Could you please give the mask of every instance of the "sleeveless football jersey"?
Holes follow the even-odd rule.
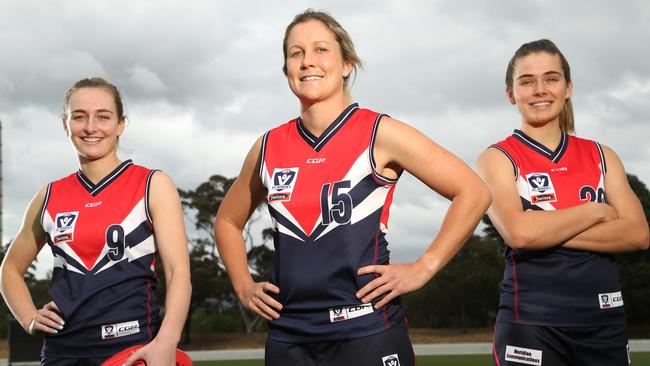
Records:
[[[267,192],[267,202],[275,230],[274,241],[275,252],[268,280],[281,288],[277,300],[284,305],[279,319],[271,321],[269,336],[272,340],[300,343],[358,338],[384,330],[403,320],[404,316],[398,298],[382,309],[374,310],[371,304],[364,304],[354,296],[356,292],[373,279],[374,275],[358,276],[357,269],[368,264],[389,264],[389,253],[385,238],[389,209],[396,181],[376,174],[373,153],[373,143],[381,115],[352,104],[317,138],[303,127],[299,117],[264,134],[260,175]]]
[[[570,249],[559,246],[543,250],[526,250],[507,247],[502,291],[497,321],[550,326],[586,326],[620,324],[624,323],[623,303],[617,265],[612,255]],[[519,130],[515,130],[513,135],[491,147],[502,151],[512,162],[523,209],[552,211],[575,206],[592,201],[605,202],[605,185],[606,163],[600,144],[563,133],[559,147],[552,151]]]
[[[158,309],[155,293],[156,279],[155,275],[156,247],[148,206],[149,184],[154,171],[135,165],[129,160],[120,164],[117,168],[95,185],[80,171],[49,184],[41,212],[41,221],[54,257],[54,266],[49,294],[61,311],[66,326],[57,334],[46,335],[43,354],[49,357],[64,357],[77,358],[110,356],[120,350],[132,345],[149,342],[155,335],[159,326]]]

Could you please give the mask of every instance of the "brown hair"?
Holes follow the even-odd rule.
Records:
[[[63,111],[63,115],[65,118],[69,105],[69,99],[74,92],[82,88],[103,88],[109,92],[113,97],[116,106],[118,119],[122,119],[125,118],[123,104],[120,93],[116,86],[112,84],[100,77],[90,77],[77,81],[67,92],[64,98]]]
[[[560,59],[565,81],[569,83],[571,79],[570,67],[567,60],[554,43],[546,38],[523,44],[515,53],[508,64],[505,81],[508,90],[512,90],[513,86],[513,79],[517,60],[531,54],[544,52],[553,55],[558,55]],[[573,110],[571,99],[567,98],[563,109],[559,116],[560,124],[560,128],[563,132],[572,133],[575,131]]]
[[[293,27],[298,24],[304,23],[311,20],[317,20],[323,23],[334,35],[341,49],[343,60],[352,64],[355,76],[357,72],[357,67],[363,69],[362,60],[357,55],[354,45],[349,35],[346,31],[334,17],[323,11],[316,11],[312,9],[307,9],[301,13],[297,14],[292,21],[286,28],[283,43],[283,52],[284,58],[283,67],[283,71],[286,76],[287,72],[287,42],[289,34]],[[346,89],[348,86],[348,82],[350,74],[344,78]]]

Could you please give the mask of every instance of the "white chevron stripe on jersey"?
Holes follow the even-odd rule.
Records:
[[[126,237],[130,233],[136,228],[144,221],[147,219],[144,212],[145,203],[143,198],[133,207],[125,219],[119,224],[123,229]],[[110,248],[105,242],[102,250],[95,263],[93,267],[98,264],[107,253]]]
[[[374,190],[353,208],[350,224],[354,224],[362,220],[367,217],[378,209],[384,206],[389,189],[389,186],[380,186]],[[372,168],[369,155],[369,149],[365,149],[359,156],[346,175],[343,180],[350,180],[351,184],[351,188],[347,192],[355,188],[359,182],[369,174],[372,174]],[[317,240],[340,225],[335,222],[331,222],[328,226],[315,240]],[[318,226],[323,218],[319,218],[317,224]],[[327,199],[331,199],[331,196]]]
[[[67,255],[74,260],[83,267],[86,268],[82,260],[72,248],[65,242],[62,242],[55,245],[59,248]],[[67,268],[77,272],[82,273],[80,271],[72,266],[68,266],[66,258],[53,253],[54,259],[54,267]],[[43,220],[42,224],[47,232],[53,231],[51,229],[55,227],[55,224],[49,213],[46,209],[43,215]]]
[[[56,268],[61,268],[74,272],[81,274],[83,274],[80,270],[73,266],[69,265],[68,264],[65,257],[54,254],[53,259],[53,267]],[[66,245],[68,244],[62,243],[64,244],[59,244],[59,247],[65,250],[63,247],[68,247],[68,250],[73,251]],[[79,258],[78,263],[82,263]]]
[[[353,209],[352,216],[349,224],[354,224],[364,219],[382,207],[383,207],[390,187],[382,186],[383,187],[378,187]],[[340,225],[334,221],[314,240],[317,240]]]
[[[127,236],[147,220],[145,209],[145,198],[142,198],[134,207],[126,218],[120,224],[124,230],[125,236]],[[153,235],[148,238],[134,247],[126,247],[124,253],[122,260],[127,259],[131,261],[156,252],[156,251]],[[101,253],[98,257],[94,266],[105,256],[109,249],[108,245],[105,243]],[[110,261],[95,273],[99,273],[111,267],[120,261]]]
[[[355,186],[370,173],[372,172],[372,167],[368,148],[365,149],[357,158],[350,168],[343,180],[350,180],[351,184],[351,189]],[[356,177],[356,179],[352,178]]]
[[[273,220],[273,225],[276,231],[285,234],[294,238],[300,241],[304,242],[305,241],[288,228],[283,225],[279,223],[274,219]]]
[[[598,188],[602,188],[604,192],[605,186],[605,176],[606,172],[604,172],[602,164],[602,162],[598,164],[599,167],[601,172],[599,181],[598,186]]]
[[[285,206],[281,203],[279,204],[273,204],[272,207],[282,216],[289,221],[296,227],[300,229],[306,237],[308,234],[304,232],[304,230],[295,218]],[[262,170],[264,179],[263,183],[266,187],[272,185],[272,180],[265,164]],[[296,237],[296,234],[291,235]],[[289,230],[288,227],[284,229]]]
[[[132,247],[126,247],[125,249],[123,258],[119,261],[110,261],[94,274],[98,274],[103,271],[124,260],[128,260],[130,262],[137,259],[150,254],[155,253],[155,241],[153,235],[148,238],[136,246]]]

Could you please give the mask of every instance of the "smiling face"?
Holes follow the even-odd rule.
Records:
[[[561,60],[559,55],[545,52],[535,52],[517,59],[514,68],[512,87],[508,87],[506,91],[508,98],[512,104],[516,104],[518,109],[521,114],[523,122],[535,127],[544,125],[552,122],[559,123],[559,118],[567,99],[571,96],[572,88],[572,82],[567,82],[563,72]]]
[[[116,153],[118,138],[123,132],[125,125],[124,117],[119,116],[113,95],[107,89],[100,87],[84,87],[76,90],[70,95],[63,119],[63,126],[78,154],[81,161],[92,161],[107,158],[117,158]]]
[[[303,104],[310,104],[331,98],[344,98],[345,83],[344,78],[348,78],[354,66],[349,62],[344,61],[340,46],[333,32],[319,20],[312,19],[308,21],[294,25],[288,36],[286,44],[286,73],[290,88]]]

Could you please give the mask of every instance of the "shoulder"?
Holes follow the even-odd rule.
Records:
[[[505,139],[495,144],[488,146],[479,156],[476,163],[479,171],[483,176],[490,172],[504,172],[507,170],[511,172],[516,178],[517,172],[517,165],[514,159],[507,149],[507,145],[504,143]]]
[[[389,141],[394,140],[400,141],[401,140],[407,140],[407,136],[402,136],[402,134],[423,134],[415,128],[406,123],[393,118],[387,115],[377,114],[379,124],[377,130],[377,139]]]
[[[493,164],[501,164],[505,163],[514,165],[515,163],[513,159],[509,153],[502,145],[497,143],[489,146],[481,153],[477,159],[477,163],[488,167]]]
[[[162,171],[158,170],[148,170],[150,173],[150,185],[152,192],[161,190],[165,191],[169,191],[170,189],[175,191],[176,189],[175,183],[171,177]]]

